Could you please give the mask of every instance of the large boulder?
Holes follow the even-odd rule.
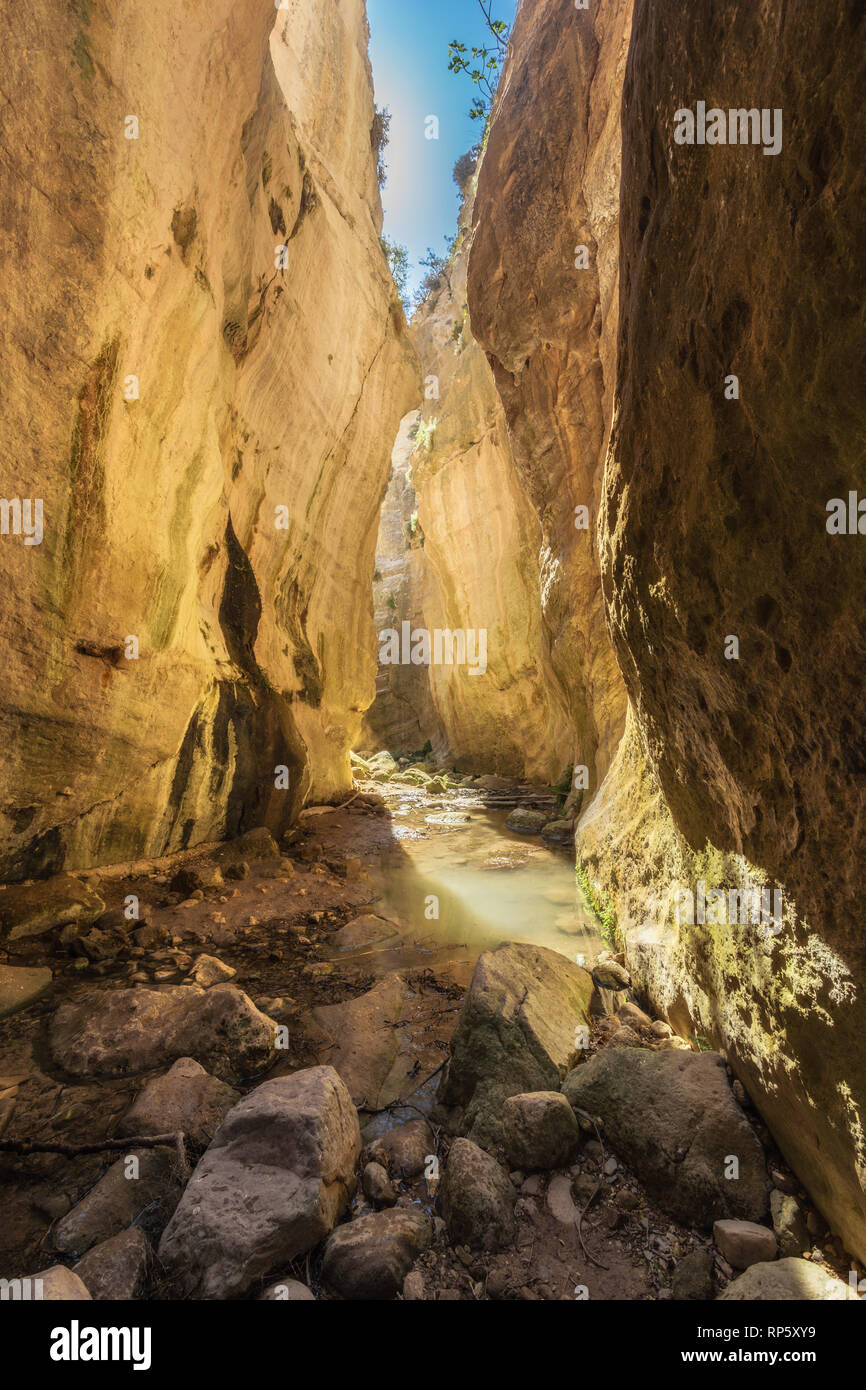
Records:
[[[760,1222],[767,1213],[770,1187],[763,1151],[758,1138],[731,1092],[722,1058],[715,1053],[657,1052],[642,1048],[606,1048],[568,1075],[562,1090],[575,1109],[581,1109],[601,1118],[613,1149],[632,1166],[662,1208],[684,1222],[707,1227],[725,1216]],[[732,1159],[738,1160],[738,1176],[730,1176]]]
[[[62,1265],[56,1265],[28,1278],[26,1282],[33,1289],[35,1285],[38,1290],[38,1298],[42,1301],[72,1301],[91,1300],[92,1296],[79,1275]]]
[[[457,1138],[452,1145],[437,1197],[437,1202],[453,1243],[488,1250],[495,1250],[510,1244],[515,1234],[514,1208],[516,1193],[508,1175],[492,1156],[467,1139]]]
[[[118,1136],[140,1136],[181,1132],[192,1146],[201,1149],[207,1147],[228,1111],[240,1100],[239,1092],[211,1075],[190,1056],[177,1060],[166,1074],[150,1080],[136,1098],[118,1126]]]
[[[451,1128],[485,1147],[493,1146],[501,1139],[501,1111],[504,1098],[525,1092],[558,1090],[576,1055],[576,1028],[588,1024],[593,985],[590,974],[553,950],[526,944],[505,944],[479,958],[452,1041],[452,1054],[440,1087],[439,1098],[444,1105],[455,1108]]]
[[[432,1237],[432,1222],[423,1212],[402,1208],[393,1208],[356,1219],[337,1228],[330,1236],[325,1246],[321,1275],[326,1286],[345,1299],[358,1300],[391,1299],[402,1289],[404,1279],[418,1255],[430,1244]]]
[[[57,927],[72,923],[89,924],[96,920],[105,910],[105,904],[98,894],[85,884],[70,875],[62,874],[36,883],[8,886],[0,891],[0,939],[6,938],[10,941],[25,937],[39,936]]]
[[[120,1075],[153,1069],[183,1057],[191,1057],[225,1080],[237,1080],[260,1073],[275,1057],[276,1024],[256,1008],[246,994],[232,985],[222,984],[205,991],[194,986],[179,986],[161,991],[142,989],[90,991],[73,1002],[62,1004],[52,1020],[51,1049],[56,1064],[72,1074]]]
[[[857,1290],[808,1261],[798,1258],[785,1258],[774,1262],[754,1264],[731,1283],[725,1291],[718,1296],[718,1301],[848,1301],[858,1299]]]
[[[159,1256],[182,1296],[205,1299],[240,1298],[256,1280],[286,1265],[324,1239],[347,1207],[354,1185],[354,1171],[361,1147],[358,1118],[345,1085],[332,1067],[320,1066],[262,1083],[229,1112],[195,1171],[159,1246]]]
[[[572,1107],[562,1092],[535,1092],[511,1097],[505,1100],[502,1112],[503,1143],[509,1163],[516,1169],[553,1169],[569,1164],[580,1143],[580,1130]]]

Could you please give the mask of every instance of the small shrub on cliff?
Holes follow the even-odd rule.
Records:
[[[380,190],[385,187],[387,180],[387,171],[384,159],[384,154],[389,142],[391,115],[390,110],[386,107],[381,109],[376,106],[370,133],[371,147],[375,155],[377,164],[377,177]]]
[[[415,436],[415,447],[416,451],[424,450],[428,453],[432,451],[433,443],[438,421],[435,417],[429,420],[424,420],[420,422]]]
[[[382,249],[386,257],[395,287],[405,311],[408,315],[410,306],[407,289],[409,268],[408,251],[406,247],[383,236],[381,240]]]
[[[475,171],[480,150],[477,144],[458,158],[453,168],[453,180],[462,194]]]

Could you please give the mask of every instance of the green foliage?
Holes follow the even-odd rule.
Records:
[[[600,923],[602,937],[613,951],[621,949],[622,944],[619,936],[616,912],[613,905],[600,890],[595,887],[583,865],[579,861],[576,867],[576,876],[581,889],[590,907]]]
[[[406,247],[390,240],[383,236],[381,240],[382,248],[388,262],[392,277],[400,299],[408,313],[410,307],[407,290],[409,267],[408,251]]]
[[[376,158],[378,183],[381,190],[385,187],[387,180],[387,171],[384,160],[384,154],[389,142],[391,115],[389,108],[380,108],[376,106],[370,133],[371,147]]]
[[[385,606],[392,610],[396,610],[396,601],[393,594],[389,594],[385,601]]]
[[[453,168],[452,177],[459,190],[462,193],[475,171],[481,147],[477,144],[459,157]]]
[[[445,256],[438,255],[433,249],[428,247],[426,255],[420,259],[419,266],[426,268],[427,273],[415,293],[412,300],[412,305],[415,310],[427,300],[429,296],[438,286],[443,275],[447,268],[450,254],[454,244],[453,239],[448,245],[448,250]]]
[[[438,422],[438,418],[435,417],[429,420],[422,420],[419,424],[415,437],[415,448],[417,452],[423,449],[428,453],[432,451],[434,437]]]
[[[500,70],[507,48],[509,33],[506,21],[493,18],[493,0],[477,0],[493,42],[489,45],[474,46],[470,47],[456,39],[449,43],[448,49],[449,57],[448,70],[457,74],[467,74],[478,90],[468,113],[472,119],[488,120],[497,88]]]

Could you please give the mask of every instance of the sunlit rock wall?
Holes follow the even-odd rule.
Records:
[[[415,434],[420,418],[420,410],[413,410],[402,421],[392,454],[391,472],[380,516],[373,587],[374,617],[378,651],[384,644],[390,631],[402,632],[402,624],[408,622],[412,632],[424,627],[423,601],[429,578],[421,535],[417,525],[417,499],[412,479]],[[398,754],[421,750],[429,740],[435,756],[446,760],[449,752],[433,702],[428,668],[401,662],[381,662],[377,671],[375,700],[366,713],[360,740],[365,750],[386,749]]]
[[[473,337],[467,306],[466,268],[471,235],[472,187],[461,212],[456,252],[433,293],[412,319],[410,333],[420,357],[425,381],[422,433],[411,464],[426,576],[422,600],[427,630],[463,631],[475,664],[433,663],[428,669],[433,701],[454,761],[466,771],[490,771],[533,779],[555,780],[572,760],[575,745],[565,701],[554,677],[543,620],[539,570],[541,529],[511,451],[503,409],[485,356]]]
[[[374,111],[363,0],[296,0],[284,15],[268,0],[216,0],[208,5],[40,1],[0,16],[6,71],[2,124],[0,351],[4,436],[3,497],[43,499],[45,539],[32,547],[13,534],[0,536],[4,589],[0,724],[5,747],[0,794],[0,872],[11,877],[165,851],[265,822],[279,829],[306,795],[320,797],[350,785],[347,752],[374,691],[375,661],[370,591],[378,510],[398,421],[417,396],[416,368],[379,243],[381,213],[370,134]],[[289,791],[274,787],[277,766],[290,769]],[[275,263],[278,245],[287,246],[287,267]]]
[[[505,412],[514,462],[540,527],[539,572],[545,645],[573,733],[574,761],[587,766],[593,794],[609,766],[624,726],[625,690],[606,634],[596,536],[605,449],[612,408],[615,368],[621,87],[629,36],[632,0],[612,0],[579,12],[569,0],[521,0],[490,133],[479,174],[469,266],[468,302],[474,334],[487,352]],[[577,529],[577,507],[586,507],[587,529]]]

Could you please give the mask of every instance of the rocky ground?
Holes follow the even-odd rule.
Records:
[[[847,1296],[850,1261],[783,1163],[725,1063],[646,1015],[631,996],[623,957],[603,952],[588,971],[542,946],[508,944],[471,962],[389,965],[398,927],[378,914],[368,871],[394,843],[381,795],[389,780],[437,798],[448,788],[448,772],[408,763],[401,769],[385,757],[357,767],[361,788],[343,808],[311,808],[279,847],[265,830],[164,860],[60,877],[1,890],[0,1165],[4,1186],[0,1276],[44,1275],[46,1297],[120,1298],[651,1300],[753,1297],[838,1298]],[[569,823],[539,798],[511,785],[516,815],[526,832]]]

